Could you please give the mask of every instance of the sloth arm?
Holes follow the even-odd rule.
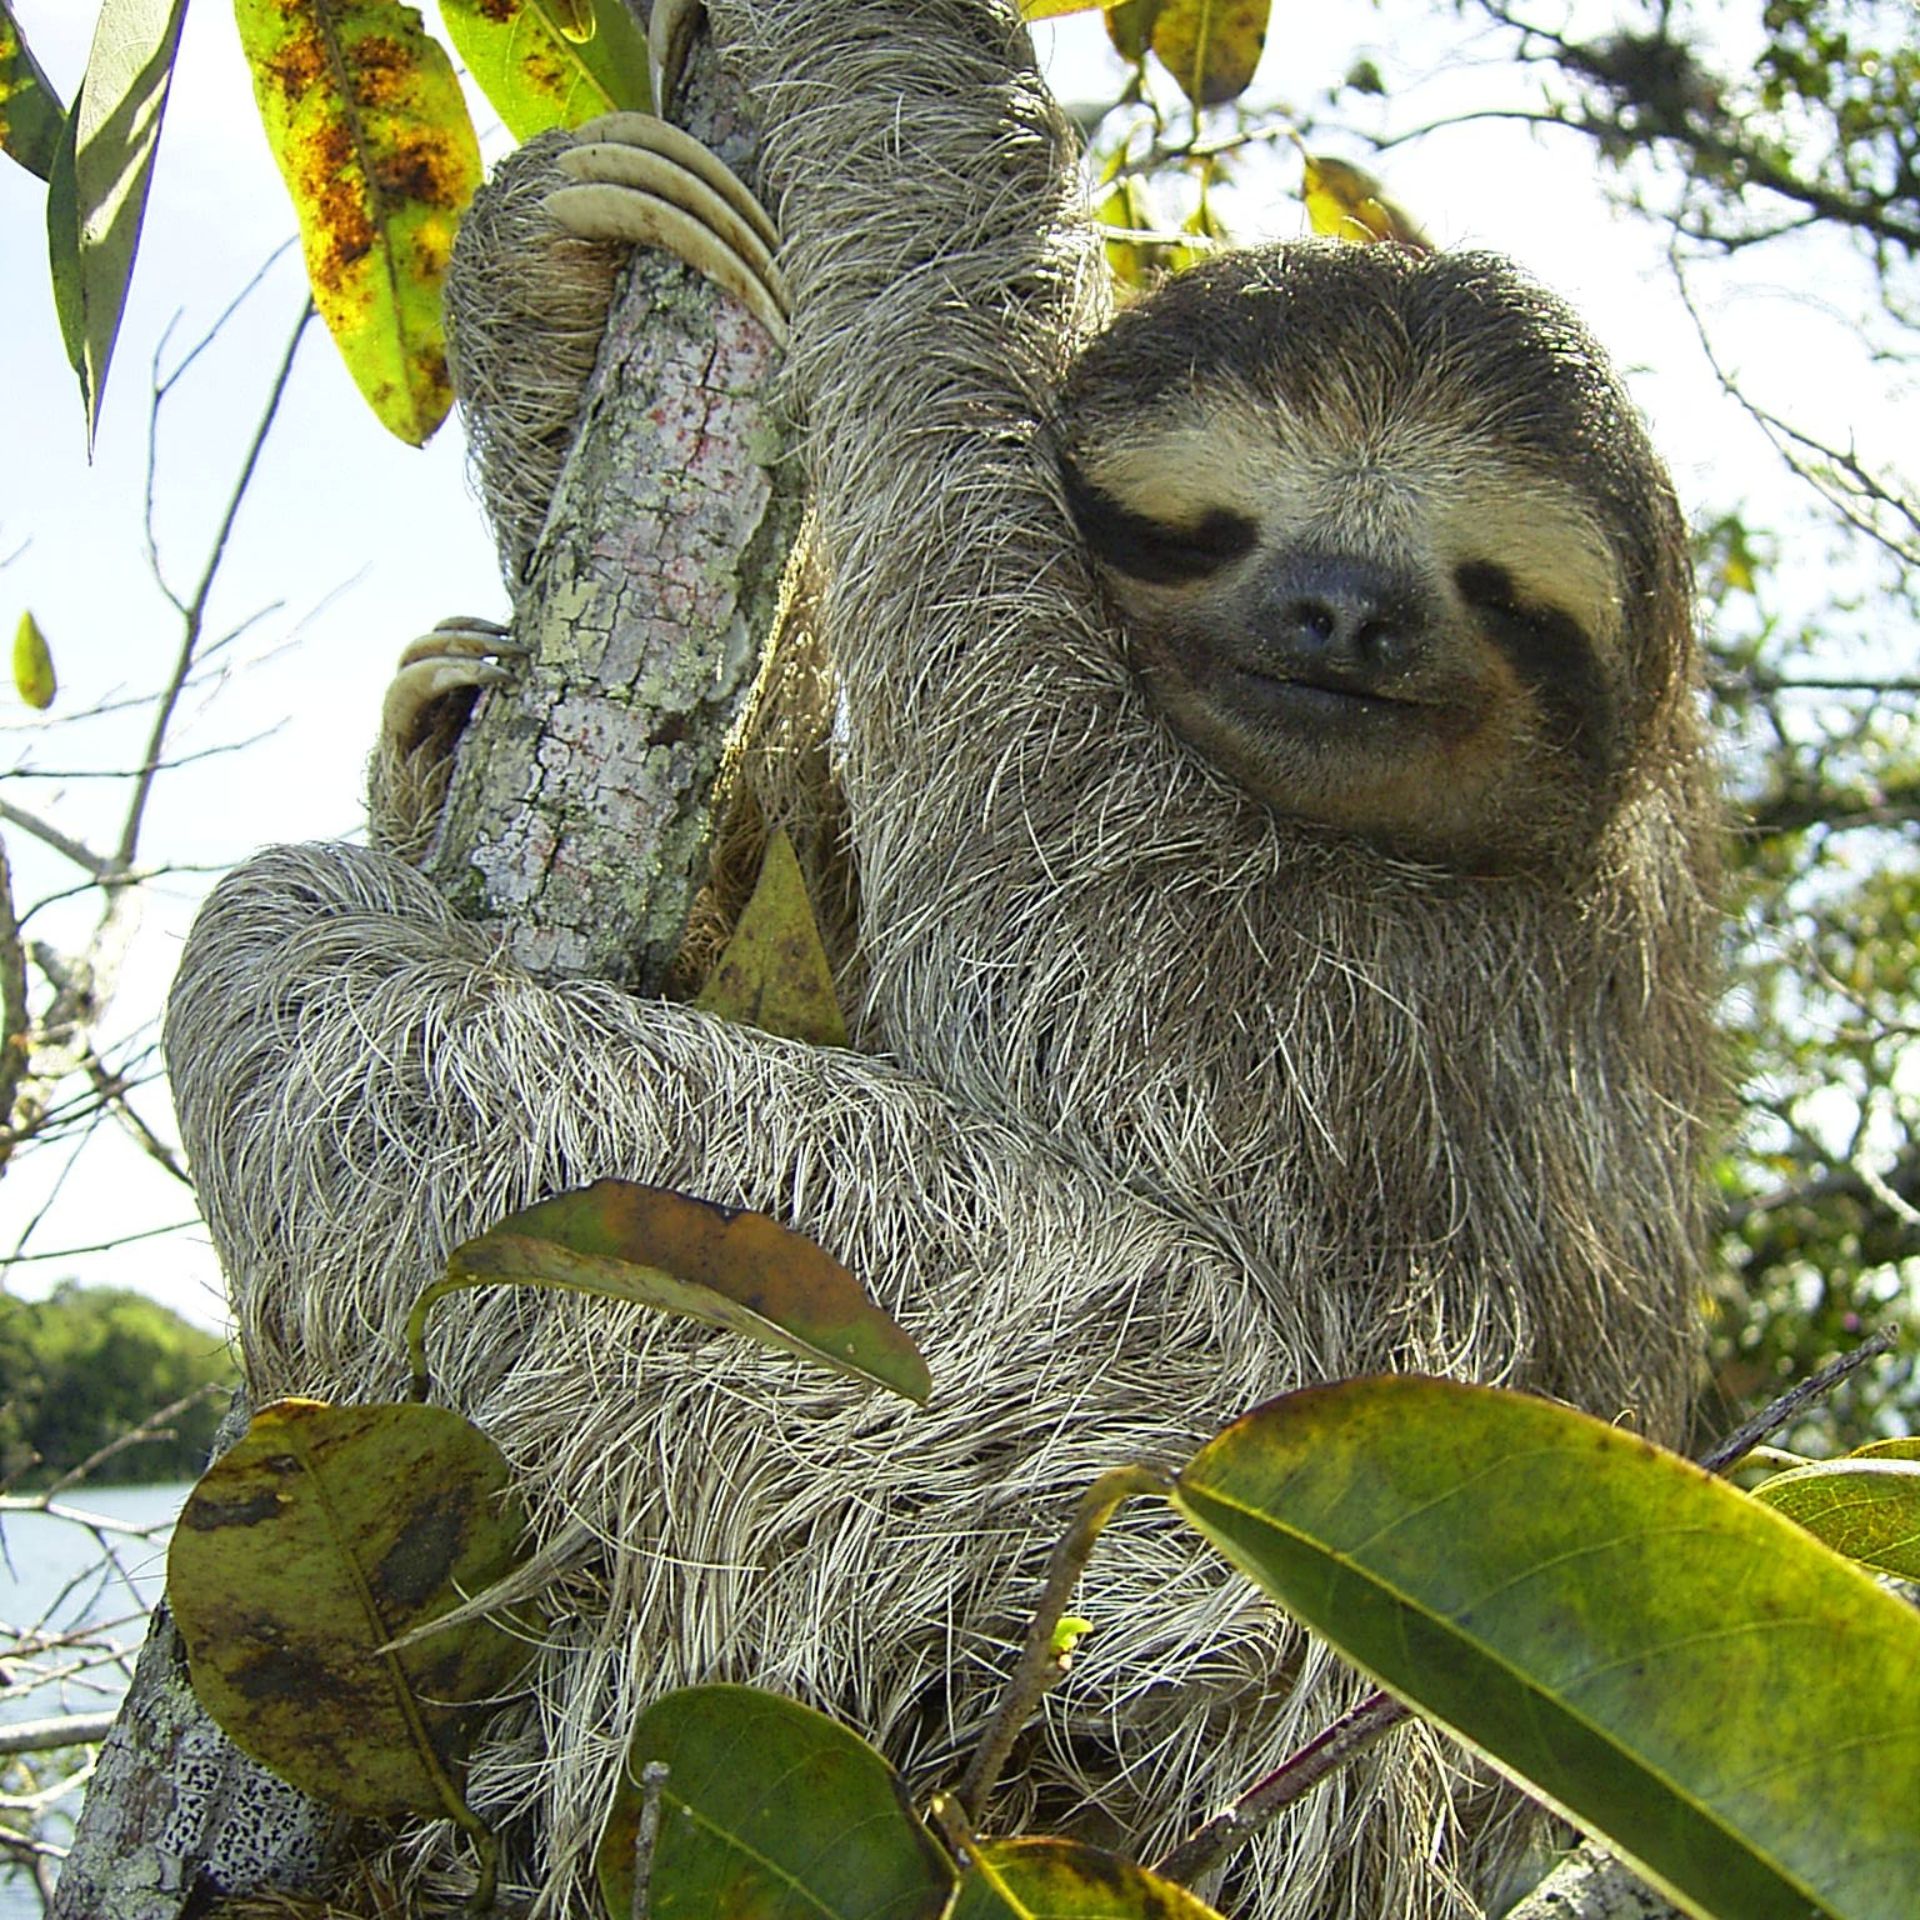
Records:
[[[488,934],[457,919],[426,881],[386,856],[341,846],[274,849],[237,870],[211,897],[185,948],[166,1026],[170,1072],[204,1213],[228,1272],[256,1391],[368,1391],[368,1334],[389,1353],[409,1296],[396,1274],[433,1275],[451,1244],[544,1192],[613,1172],[681,1184],[736,1203],[741,1168],[780,1166],[767,1142],[742,1152],[743,1114],[817,1115],[850,1164],[865,1169],[967,1122],[941,1095],[880,1064],[817,1055],[667,1003],[638,1001],[590,982],[541,987],[500,960]],[[715,0],[712,24],[760,112],[795,307],[790,361],[833,587],[826,615],[854,723],[849,781],[884,771],[901,731],[948,705],[977,630],[1071,623],[1080,604],[1057,577],[1068,524],[1034,434],[1091,283],[1091,255],[1064,253],[1055,231],[1069,204],[1070,138],[1038,84],[1023,29],[997,0],[771,6]],[[889,837],[873,814],[856,824],[871,913],[888,911]]]

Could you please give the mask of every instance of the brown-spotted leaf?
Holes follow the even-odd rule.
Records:
[[[853,1275],[811,1241],[765,1216],[626,1181],[606,1179],[527,1208],[452,1251],[446,1277],[426,1290],[413,1311],[408,1334],[418,1391],[424,1391],[424,1319],[432,1303],[448,1292],[475,1285],[508,1283],[555,1287],[653,1307],[737,1333],[924,1403],[932,1385],[925,1363],[901,1327],[869,1300]]]
[[[779,1036],[833,1047],[847,1045],[847,1031],[806,887],[789,835],[781,828],[770,837],[756,886],[733,933],[694,1003],[701,1009]]]
[[[168,1598],[186,1644],[195,1694],[234,1743],[304,1791],[366,1816],[390,1817],[402,1811],[472,1822],[459,1797],[466,1752],[489,1704],[511,1688],[532,1650],[528,1640],[486,1620],[472,1620],[396,1649],[390,1644],[496,1583],[516,1566],[522,1522],[499,1450],[457,1413],[423,1406],[337,1406],[288,1399],[260,1408],[244,1438],[208,1470],[187,1500],[168,1552]]]
[[[441,15],[448,36],[470,74],[516,139],[524,141],[549,128],[573,126],[615,110],[651,111],[652,93],[646,40],[624,0],[610,0],[597,17],[584,0],[575,0],[571,10],[556,0],[441,0]]]
[[[57,679],[49,647],[43,632],[31,611],[22,614],[16,630],[12,660],[13,675],[17,693],[26,704],[38,710],[49,708],[57,693]]]
[[[1251,82],[1264,47],[1271,0],[1162,0],[1151,26],[1151,47],[1195,107],[1220,105],[1238,97]]]
[[[313,295],[355,382],[384,425],[410,445],[424,443],[452,404],[439,300],[457,224],[481,177],[477,144],[451,63],[412,9],[393,0],[236,0],[236,15],[268,140],[295,204]]]
[[[1215,1911],[1185,1889],[1119,1856],[1081,1843],[1058,1838],[1032,1837],[980,1844],[963,1876],[950,1920],[1219,1920]]]
[[[70,364],[80,379],[90,450],[139,241],[185,10],[185,0],[102,0],[84,78],[53,152],[47,199],[49,254],[55,304]]]
[[[1387,196],[1380,182],[1363,169],[1334,157],[1306,154],[1304,162],[1303,195],[1312,227],[1320,234],[1354,243],[1394,242],[1424,253],[1433,251],[1433,243],[1415,219]]]
[[[8,0],[0,0],[0,150],[45,181],[50,177],[66,114],[48,79],[23,38]]]

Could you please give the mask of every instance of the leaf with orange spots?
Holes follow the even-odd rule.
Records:
[[[926,1364],[903,1329],[867,1297],[856,1277],[815,1243],[766,1216],[610,1177],[538,1203],[452,1250],[446,1276],[423,1290],[408,1321],[407,1340],[417,1398],[427,1391],[424,1324],[431,1305],[450,1291],[495,1284],[533,1285],[585,1293],[690,1317],[925,1403],[931,1388]]]
[[[572,126],[614,110],[651,111],[652,96],[646,39],[623,0],[614,0],[584,17],[572,14],[556,0],[441,0],[441,15],[448,37],[471,75],[514,137],[523,141],[551,128]]]
[[[1164,0],[1154,14],[1151,32],[1152,50],[1196,107],[1220,105],[1237,98],[1251,82],[1265,43],[1271,0]]]
[[[80,378],[90,450],[135,257],[185,10],[184,0],[104,0],[98,17],[85,76],[52,156],[46,205],[54,301],[70,363]]]
[[[0,0],[0,150],[44,180],[49,177],[66,115],[53,88],[25,42],[6,0]]]
[[[476,139],[448,55],[423,29],[418,13],[394,0],[236,0],[236,16],[268,139],[295,204],[314,299],[364,397],[391,432],[417,446],[436,430],[452,402],[439,300],[458,220],[482,177]]]
[[[409,1405],[337,1406],[286,1399],[259,1409],[245,1436],[206,1472],[185,1505],[168,1554],[168,1600],[187,1646],[192,1684],[200,1702],[237,1745],[298,1787],[356,1812],[385,1817],[404,1810],[476,1824],[460,1800],[466,1755],[489,1706],[512,1685],[532,1651],[530,1637],[483,1616],[409,1638],[514,1571],[523,1525],[504,1456],[481,1432],[450,1410]]]

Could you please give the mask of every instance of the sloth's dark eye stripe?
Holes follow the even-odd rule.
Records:
[[[1507,570],[1492,562],[1474,562],[1456,568],[1454,579],[1460,594],[1481,620],[1485,631],[1535,695],[1567,747],[1589,765],[1606,772],[1615,760],[1617,736],[1611,691],[1589,638],[1577,621],[1556,609],[1521,604]]]
[[[1253,550],[1258,532],[1252,522],[1225,509],[1212,509],[1195,527],[1174,527],[1130,510],[1084,479],[1071,461],[1061,461],[1068,501],[1081,534],[1098,560],[1132,578],[1151,584],[1174,585],[1201,579]]]

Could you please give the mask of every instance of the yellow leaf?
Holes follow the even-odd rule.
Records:
[[[1143,183],[1132,175],[1116,182],[1111,192],[1098,205],[1095,216],[1100,225],[1110,230],[1104,241],[1107,263],[1118,285],[1135,292],[1150,289],[1164,277],[1164,245],[1143,237],[1154,230],[1154,214]]]
[[[395,0],[236,0],[236,16],[268,139],[295,204],[313,296],[356,383],[384,425],[412,445],[426,441],[452,403],[439,302],[456,226],[482,175],[477,144],[449,57],[411,9]]]
[[[1271,0],[1161,0],[1151,27],[1152,50],[1196,107],[1219,105],[1238,97],[1250,83],[1264,47]]]
[[[846,1046],[848,1033],[835,994],[830,970],[791,840],[782,829],[769,840],[758,882],[733,933],[694,1003],[702,1009],[780,1036],[828,1046]]]
[[[1360,167],[1329,157],[1306,154],[1303,193],[1311,223],[1317,233],[1351,242],[1366,243],[1389,241],[1424,252],[1433,251],[1433,244],[1419,224],[1405,210],[1386,197],[1380,182]]]
[[[16,688],[23,702],[38,710],[44,710],[52,704],[57,691],[57,679],[46,637],[31,612],[24,612],[16,630],[13,654],[13,673]]]

